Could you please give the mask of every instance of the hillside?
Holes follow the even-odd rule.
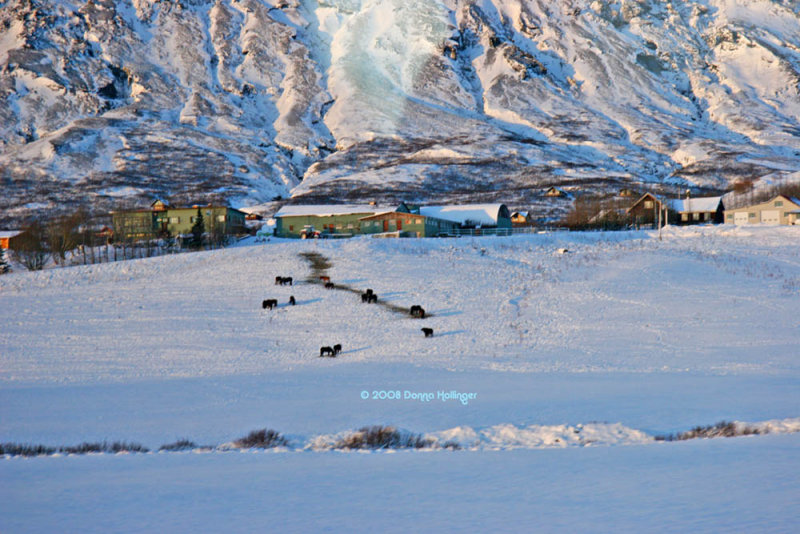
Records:
[[[5,194],[0,203],[6,221],[43,208],[62,208],[89,202],[101,209],[165,195],[178,202],[214,198],[241,204],[294,196],[298,201],[375,199],[398,200],[498,200],[556,215],[566,210],[569,201],[543,202],[541,188],[553,184],[582,191],[611,191],[625,184],[659,184],[671,191],[688,186],[720,190],[738,180],[800,169],[800,5],[790,0],[701,0],[671,3],[643,0],[613,2],[512,0],[229,0],[133,1],[11,0],[0,5],[0,172]]]

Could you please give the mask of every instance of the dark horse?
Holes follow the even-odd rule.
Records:
[[[336,354],[333,348],[328,346],[325,346],[320,348],[320,357],[329,356],[334,358]]]

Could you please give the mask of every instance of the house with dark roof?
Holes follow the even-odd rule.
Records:
[[[669,221],[672,224],[683,225],[687,225],[708,223],[721,224],[724,219],[724,206],[721,195],[716,197],[702,197],[694,198],[688,197],[684,199],[670,199],[666,201],[671,213]]]

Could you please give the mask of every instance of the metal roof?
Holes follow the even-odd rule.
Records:
[[[299,216],[325,216],[340,215],[363,214],[371,214],[388,213],[396,210],[388,207],[380,208],[373,205],[288,205],[281,208],[278,212],[273,217]]]
[[[467,205],[437,206],[424,206],[420,208],[420,214],[431,217],[436,217],[454,222],[463,223],[467,221],[471,221],[477,224],[486,225],[497,225],[501,208],[503,208],[505,204],[469,204]]]

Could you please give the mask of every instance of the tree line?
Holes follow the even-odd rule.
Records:
[[[123,228],[113,232],[104,223],[107,217],[92,216],[88,211],[81,209],[71,214],[54,217],[48,220],[31,219],[21,227],[21,233],[14,238],[10,247],[10,256],[29,271],[41,270],[51,261],[57,266],[100,263],[150,257],[190,250],[212,249],[227,246],[230,236],[226,235],[224,227],[211,221],[207,224],[199,208],[189,236],[174,236],[166,232],[153,232],[134,236]],[[0,275],[11,270],[5,251],[0,247]],[[99,231],[102,227],[107,231]]]

